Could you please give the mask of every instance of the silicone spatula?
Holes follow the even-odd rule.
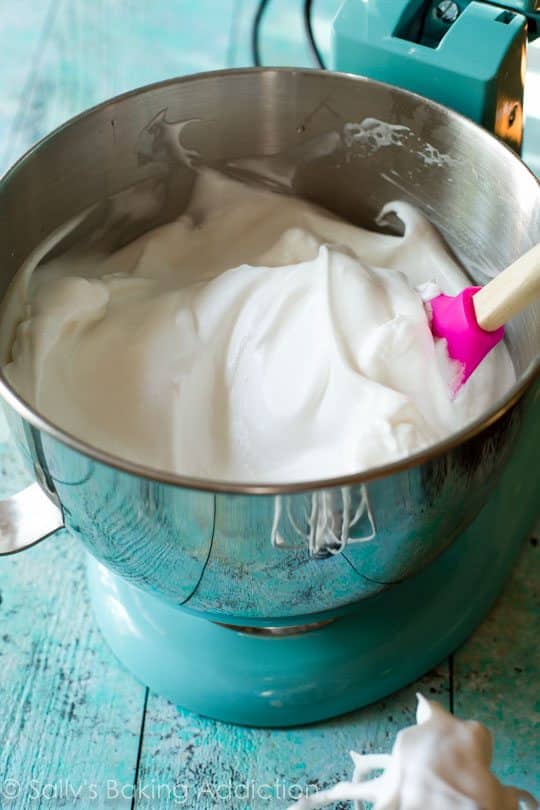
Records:
[[[461,364],[462,372],[455,386],[454,394],[464,384],[484,358],[504,338],[504,324],[533,302],[540,294],[540,247],[539,243],[483,287],[469,287],[454,297],[441,294],[428,302],[431,309],[431,329],[434,336],[446,339],[449,357]]]

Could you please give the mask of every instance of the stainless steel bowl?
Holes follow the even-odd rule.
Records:
[[[381,206],[399,197],[423,209],[480,284],[540,239],[540,191],[536,179],[510,150],[468,120],[418,96],[358,77],[306,70],[246,69],[182,78],[138,90],[96,107],[63,126],[24,156],[4,178],[0,187],[2,234],[0,296],[28,254],[62,223],[91,207],[91,224],[119,209],[117,203],[152,187],[159,202],[120,227],[122,240],[177,214],[185,203],[198,165],[210,165],[250,181],[258,181],[304,196],[357,223],[373,227]],[[171,602],[228,622],[298,624],[357,601],[415,573],[453,541],[484,505],[520,431],[525,401],[533,398],[539,359],[540,307],[534,306],[509,326],[508,339],[518,376],[515,388],[480,420],[441,443],[404,461],[341,479],[312,481],[283,486],[188,479],[129,463],[92,448],[41,417],[1,378],[0,391],[15,441],[40,484],[1,504],[3,552],[17,550],[62,523],[84,542],[91,554],[119,575]]]

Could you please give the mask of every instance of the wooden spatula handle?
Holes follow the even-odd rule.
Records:
[[[473,302],[478,324],[487,331],[494,331],[507,322],[534,301],[540,294],[540,242],[501,273],[474,295]]]

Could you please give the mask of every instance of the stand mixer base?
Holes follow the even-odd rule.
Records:
[[[408,684],[439,663],[466,639],[489,610],[510,572],[521,543],[530,530],[536,487],[523,481],[515,462],[506,470],[490,501],[474,522],[440,557],[414,577],[362,602],[337,619],[291,635],[265,635],[244,632],[177,609],[116,576],[90,556],[88,560],[89,587],[94,610],[102,633],[116,655],[138,679],[176,704],[219,720],[253,726],[282,727],[319,721],[364,706]]]

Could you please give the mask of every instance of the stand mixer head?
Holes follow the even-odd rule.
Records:
[[[319,660],[331,660],[321,624],[352,606],[384,597],[391,585],[412,578],[442,553],[474,519],[491,496],[516,443],[524,440],[524,415],[534,396],[540,312],[536,306],[511,323],[507,337],[519,380],[512,391],[479,421],[440,444],[403,461],[356,476],[288,485],[257,485],[185,479],[108,456],[69,435],[34,412],[2,378],[0,388],[12,433],[22,454],[39,481],[42,504],[58,508],[61,521],[89,549],[93,601],[111,645],[146,682],[156,682],[141,663],[158,637],[163,638],[172,671],[185,665],[186,637],[175,641],[164,628],[183,626],[209,657],[212,649],[227,662],[240,634],[221,625],[256,628],[288,645],[283,655],[293,671],[295,654],[290,635],[274,632],[276,627],[292,627],[298,638],[315,627]],[[361,225],[373,227],[381,207],[398,196],[425,211],[479,284],[540,239],[540,195],[537,182],[515,155],[474,124],[435,103],[390,86],[341,74],[272,69],[229,71],[174,80],[130,93],[77,117],[29,152],[5,177],[0,188],[0,216],[10,237],[2,259],[1,295],[29,253],[66,221],[85,210],[93,224],[121,198],[132,202],[138,212],[128,225],[130,237],[178,214],[185,203],[198,165],[210,166],[250,182],[262,182],[309,199]],[[173,699],[205,713],[243,722],[278,724],[316,719],[364,703],[368,693],[306,710],[304,697],[285,718],[269,699],[264,710],[216,709],[224,685],[208,686],[204,696],[192,697],[187,685],[196,663],[175,689],[156,685]],[[262,695],[271,678],[271,663],[259,664],[253,679]],[[135,201],[151,187],[159,204],[143,210]],[[495,591],[513,558],[515,542],[494,580]],[[408,591],[408,604],[427,598],[420,587]],[[533,496],[521,504],[525,514],[534,512]],[[242,653],[246,669],[255,640]],[[360,636],[352,615],[350,632]],[[394,612],[399,610],[399,598],[392,595]],[[431,665],[420,656],[419,667]],[[396,688],[396,678],[384,688]]]
[[[520,153],[523,136],[523,101],[526,66],[526,42],[537,38],[540,28],[540,4],[535,0],[367,0],[343,0],[333,24],[331,67],[336,70],[357,73],[394,84],[429,97],[465,115],[494,133]]]

